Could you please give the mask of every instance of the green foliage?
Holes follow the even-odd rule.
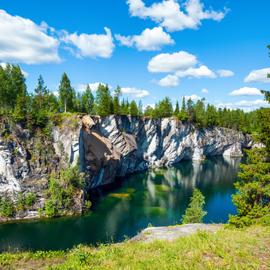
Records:
[[[260,223],[265,216],[270,213],[270,164],[266,157],[267,155],[265,147],[261,149],[254,149],[248,151],[248,159],[247,164],[241,164],[241,170],[239,174],[239,180],[235,185],[238,191],[233,197],[233,201],[237,208],[238,212],[236,216],[230,216],[229,223],[238,227],[242,227],[256,223]]]
[[[175,114],[173,115],[178,117],[180,112],[179,108],[179,104],[177,100],[175,108],[175,109],[173,114]]]
[[[96,92],[95,108],[95,112],[99,115],[101,116],[105,116],[109,115],[113,113],[113,104],[108,85],[99,84],[98,88]]]
[[[117,87],[114,92],[113,101],[113,111],[115,115],[119,115],[121,114],[121,110],[119,98],[121,95],[121,90],[120,86],[117,86]]]
[[[26,194],[25,199],[25,205],[29,207],[33,206],[33,205],[36,201],[37,197],[35,193],[31,192],[30,192]]]
[[[129,113],[129,102],[126,98],[126,100],[123,99],[121,103],[120,108],[121,115],[128,115]]]
[[[173,114],[173,107],[170,99],[168,98],[170,97],[165,97],[165,98],[156,104],[154,112],[154,117],[159,118],[167,117],[171,117]]]
[[[15,214],[15,210],[13,201],[7,196],[2,196],[4,197],[0,198],[0,216],[3,217],[7,218],[11,217]]]
[[[17,194],[15,205],[16,203],[16,209],[17,211],[26,210],[28,208],[32,207],[35,203],[37,199],[37,198],[36,194],[32,192],[27,192],[29,193],[24,194],[21,192]]]
[[[71,83],[66,73],[65,72],[62,76],[59,87],[59,91],[60,107],[62,112],[73,112],[74,110],[75,105],[74,102],[75,96],[75,92],[73,88],[71,87]]]
[[[129,110],[129,114],[132,116],[137,116],[139,115],[139,111],[136,103],[133,99],[130,104]]]
[[[195,188],[192,195],[188,208],[187,208],[185,213],[182,217],[182,222],[183,224],[194,223],[200,223],[203,221],[203,217],[208,213],[204,211],[203,208],[205,204],[205,198],[201,192],[197,189]]]
[[[11,65],[8,64],[4,67],[0,67],[0,115],[12,116],[15,122],[19,122],[27,127],[30,131],[34,131],[37,127],[42,129],[48,135],[51,118],[58,113],[74,112],[78,112],[90,114],[97,114],[101,116],[106,116],[111,114],[120,115],[145,116],[153,118],[159,118],[175,116],[180,120],[184,122],[188,121],[194,124],[199,128],[217,126],[226,127],[241,130],[247,133],[256,133],[258,130],[258,117],[266,119],[269,117],[267,110],[260,110],[253,112],[245,113],[240,110],[218,109],[212,105],[205,105],[205,100],[199,100],[195,103],[190,99],[186,101],[184,96],[180,110],[178,100],[173,111],[172,101],[167,97],[156,103],[154,109],[149,106],[143,112],[141,100],[138,104],[133,100],[124,99],[120,100],[121,92],[120,85],[115,90],[112,97],[108,85],[99,84],[95,97],[88,84],[84,92],[75,92],[66,73],[63,74],[59,85],[59,93],[58,97],[50,92],[46,86],[43,78],[40,74],[34,93],[30,95],[26,91],[25,79],[19,66]],[[269,133],[269,130],[264,131]]]
[[[94,97],[91,90],[89,85],[88,84],[85,91],[82,95],[81,99],[82,107],[81,111],[88,114],[93,114],[94,104]]]
[[[78,167],[71,167],[64,169],[58,174],[54,174],[50,177],[49,181],[49,185],[47,193],[47,198],[45,204],[45,215],[48,217],[54,217],[66,212],[73,212],[75,203],[76,196],[80,194],[81,190],[84,186],[84,179],[83,174],[80,173]]]
[[[257,111],[258,123],[256,138],[259,142],[263,143],[265,147],[261,148],[256,148],[248,151],[248,157],[247,164],[242,164],[240,173],[239,174],[239,181],[235,184],[238,191],[233,197],[233,201],[237,208],[238,213],[234,216],[230,216],[229,223],[238,227],[242,227],[256,223],[270,223],[270,149],[270,141],[269,137],[270,131],[270,108],[265,108]],[[269,92],[264,92],[266,100],[270,103]]]

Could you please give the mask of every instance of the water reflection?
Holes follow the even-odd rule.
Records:
[[[172,225],[180,222],[181,217],[187,206],[194,187],[198,187],[206,197],[206,209],[208,213],[204,222],[226,222],[229,213],[234,213],[235,209],[231,201],[231,195],[234,191],[233,184],[239,167],[240,159],[215,158],[201,162],[184,161],[175,167],[167,169],[161,168],[138,174],[125,179],[122,184],[109,193],[102,191],[100,197],[94,202],[92,211],[83,217],[61,218],[61,219],[0,225],[0,250],[13,249],[65,249],[81,243],[93,244],[111,241],[120,241],[126,236],[132,236],[145,227],[150,223],[155,226]]]

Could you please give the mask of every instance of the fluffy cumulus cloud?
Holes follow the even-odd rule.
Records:
[[[241,87],[243,88],[237,89],[235,90],[230,93],[231,96],[259,96],[263,95],[260,90],[256,88],[246,87]]]
[[[201,66],[197,68],[192,68],[194,67],[189,68],[186,70],[180,70],[175,73],[178,77],[183,78],[183,77],[198,78],[216,78],[216,77],[215,73],[206,66],[204,65]]]
[[[255,82],[270,83],[270,78],[267,77],[268,74],[270,74],[270,68],[262,68],[264,69],[255,70],[251,71],[248,75],[244,80],[244,82]]]
[[[77,85],[76,90],[81,91],[81,92],[85,90],[87,86],[88,84],[89,86],[92,91],[96,91],[98,88],[98,87],[100,84],[105,86],[106,84],[102,82],[92,82],[94,83],[82,84]],[[112,89],[112,86],[108,85],[109,89]]]
[[[203,3],[199,0],[187,0],[185,4],[180,5],[180,3],[176,0],[164,0],[147,7],[143,0],[128,0],[127,2],[129,6],[129,11],[132,16],[143,18],[143,19],[148,18],[159,24],[164,27],[169,31],[178,31],[189,28],[190,29],[197,29],[201,25],[201,21],[207,19],[218,21],[222,20],[225,16],[225,12],[219,12],[212,10],[205,10]]]
[[[193,94],[189,96],[185,96],[186,101],[187,100],[191,99],[192,101],[196,101],[200,99],[201,99],[201,97],[195,94]]]
[[[145,29],[140,35],[126,36],[119,35],[115,35],[116,39],[122,44],[120,45],[131,47],[135,47],[140,51],[150,51],[159,50],[165,45],[170,45],[174,44],[174,40],[170,37],[170,35],[165,32],[164,32],[162,27],[154,27],[153,29],[149,29],[149,28]]]
[[[149,95],[149,92],[146,90],[140,89],[133,87],[123,87],[122,89],[121,87],[121,91],[124,95],[125,94],[135,98],[141,98],[145,97]]]
[[[29,19],[24,18],[19,16],[13,16],[9,14],[4,10],[0,10],[0,61],[6,62],[19,63],[34,64],[45,63],[60,62],[60,58],[58,52],[59,43],[58,39],[49,35],[48,33],[50,30],[45,23],[38,25]]]
[[[230,77],[234,76],[234,72],[230,70],[222,69],[221,69],[217,71],[217,73],[219,76],[220,77]]]
[[[160,54],[154,57],[149,61],[148,66],[148,71],[156,73],[160,73],[165,72],[163,73],[175,72],[179,70],[185,70],[197,64],[197,58],[193,55],[187,52],[183,51],[179,51],[171,54],[167,53]]]
[[[63,37],[62,36],[62,41],[69,45],[73,46],[72,50],[74,54],[78,57],[87,57],[94,58],[98,57],[105,58],[110,58],[112,55],[115,46],[113,40],[112,34],[110,29],[105,27],[105,34],[84,34],[86,33],[79,34],[75,33],[71,34],[65,33]]]
[[[209,78],[211,79],[221,77],[229,77],[234,75],[233,71],[223,69],[215,71],[212,70],[205,65],[200,64],[196,56],[185,51],[178,51],[180,52],[158,54],[151,59],[148,64],[148,71],[154,73],[171,73],[159,81],[159,85],[166,87],[178,86],[179,82],[179,78],[194,78],[198,79],[203,78]]]
[[[207,88],[204,88],[200,91],[203,93],[207,94],[209,92]]]
[[[224,108],[237,109],[241,109],[246,111],[250,111],[263,107],[269,107],[269,103],[264,100],[258,99],[256,100],[243,100],[239,101],[232,103],[234,102],[228,103],[221,103],[217,104],[217,107]]]
[[[175,87],[179,85],[179,78],[177,76],[173,75],[170,75],[170,74],[166,76],[165,77],[158,81],[158,84],[163,87]]]

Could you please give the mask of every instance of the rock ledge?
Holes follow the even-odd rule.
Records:
[[[150,227],[145,229],[140,233],[136,236],[131,239],[130,241],[136,241],[151,242],[157,240],[165,240],[170,241],[178,239],[178,238],[188,236],[194,234],[199,231],[203,231],[215,233],[220,229],[221,229],[223,225],[221,224],[186,224],[184,225],[180,225],[164,227]]]

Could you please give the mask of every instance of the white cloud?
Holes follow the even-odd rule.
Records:
[[[147,8],[142,0],[127,0],[129,7],[129,11],[132,16],[143,18],[149,18],[155,22],[166,28],[169,31],[177,31],[189,28],[190,29],[197,29],[201,25],[201,21],[207,19],[218,21],[222,20],[225,16],[225,12],[218,12],[211,10],[205,10],[203,5],[200,0],[189,0],[184,4],[180,6],[177,0],[164,0],[158,3],[155,3],[148,7]]]
[[[181,78],[186,77],[203,78],[216,78],[216,77],[215,73],[206,66],[204,65],[201,66],[197,68],[192,68],[194,67],[189,68],[186,70],[181,70],[176,72],[175,74],[179,77]]]
[[[195,94],[193,94],[189,96],[185,96],[186,101],[190,99],[193,101],[197,101],[197,100],[201,99],[201,97]]]
[[[145,97],[149,95],[149,92],[146,90],[140,89],[133,87],[123,87],[125,88],[121,88],[121,92],[124,94],[126,94],[132,96],[136,98],[141,98]]]
[[[256,100],[251,101],[245,100],[243,100],[232,103],[220,103],[216,106],[222,108],[237,109],[241,109],[246,111],[250,111],[263,107],[268,107],[270,106],[269,103],[264,100],[258,99]]]
[[[29,19],[24,18],[19,16],[13,16],[9,14],[4,10],[0,10],[0,61],[16,63],[36,64],[43,63],[60,62],[60,58],[58,54],[59,41],[55,38],[48,35],[49,27],[44,23],[38,25]]]
[[[83,33],[78,35],[77,33],[69,34],[66,31],[62,39],[62,41],[70,45],[71,45],[75,46],[72,49],[74,53],[77,57],[89,57],[93,58],[97,57],[106,58],[110,58],[112,55],[115,46],[113,40],[112,33],[111,35],[111,31],[108,27],[103,28],[105,29],[106,34],[87,34]]]
[[[234,96],[258,96],[263,95],[259,89],[255,88],[245,87],[241,87],[243,88],[237,89],[235,90],[230,93],[229,95]]]
[[[139,35],[127,36],[115,35],[116,38],[122,45],[130,47],[134,46],[140,51],[150,51],[159,50],[165,45],[170,45],[174,44],[174,40],[170,37],[170,35],[165,32],[164,32],[162,27],[156,27],[152,29],[147,28]]]
[[[221,77],[230,77],[234,76],[234,72],[230,70],[221,69],[217,71],[217,74]]]
[[[177,76],[173,75],[170,75],[170,74],[166,76],[165,77],[158,81],[158,84],[163,87],[175,87],[179,85],[179,78]]]
[[[77,85],[76,90],[80,91],[81,92],[85,90],[87,86],[88,84],[90,88],[93,91],[97,91],[98,87],[100,84],[105,86],[106,84],[102,82],[93,82],[95,83],[81,84]],[[113,88],[109,85],[108,84],[109,89],[111,89]]]
[[[209,92],[208,89],[204,88],[200,91],[203,93],[207,94]]]
[[[178,70],[184,70],[189,68],[197,64],[197,58],[193,55],[187,52],[183,51],[178,51],[180,52],[172,53],[173,54],[166,53],[160,54],[154,57],[149,61],[148,66],[148,70],[151,72],[156,72],[154,73],[161,72],[174,72]]]
[[[244,82],[257,82],[270,83],[270,78],[267,78],[267,75],[270,74],[270,68],[265,68],[263,69],[255,70],[251,71],[248,75],[244,80]]]

